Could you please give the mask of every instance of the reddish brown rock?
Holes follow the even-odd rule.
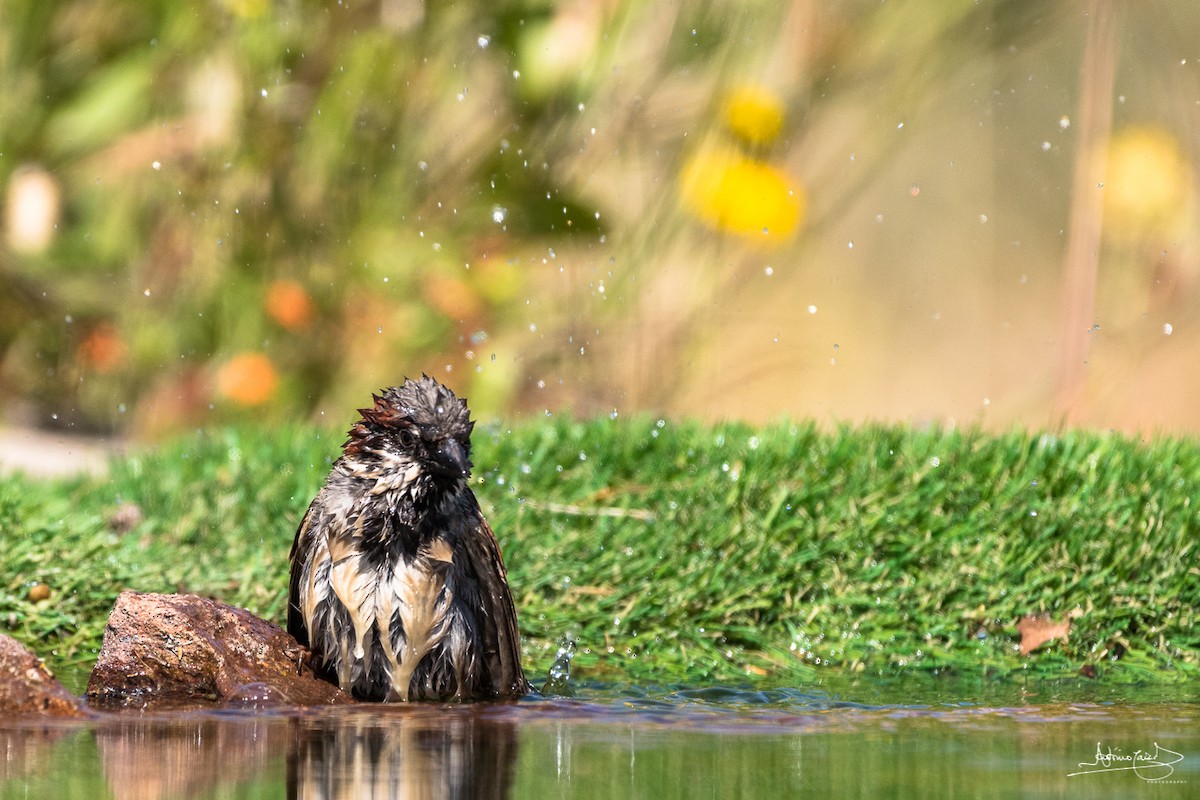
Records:
[[[315,676],[308,662],[308,652],[282,629],[244,610],[194,595],[168,595],[125,592],[120,595],[106,625],[101,651],[88,683],[86,699],[93,707],[174,707],[230,703],[238,705],[301,706],[354,702],[345,692]]]
[[[6,635],[0,634],[0,717],[15,715],[38,715],[64,717],[79,717],[87,715],[81,706],[80,700],[67,691],[51,674],[41,661],[20,643]]]

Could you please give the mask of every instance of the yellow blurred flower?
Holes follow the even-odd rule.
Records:
[[[272,362],[265,354],[253,352],[237,354],[221,366],[217,374],[217,392],[223,397],[239,405],[246,406],[260,405],[271,398],[278,386],[278,374]]]
[[[726,124],[736,136],[748,143],[754,145],[771,143],[778,135],[784,122],[785,109],[781,99],[769,89],[759,85],[745,84],[730,92],[723,105],[723,116]]]
[[[287,330],[297,331],[308,327],[314,314],[313,303],[308,293],[301,284],[290,280],[276,280],[268,285],[264,302],[264,307],[270,317]]]
[[[224,4],[229,11],[236,16],[245,19],[251,19],[263,16],[270,9],[270,0],[225,0]]]
[[[685,164],[680,177],[680,196],[683,207],[711,227],[751,238],[778,241],[790,236],[800,223],[804,210],[804,192],[779,169],[769,164],[747,157],[731,147],[709,146],[701,149]]]
[[[1141,231],[1167,228],[1176,220],[1186,201],[1191,181],[1190,165],[1184,156],[1175,137],[1159,127],[1139,126],[1129,128],[1115,135],[1110,142],[1104,192],[1105,222],[1119,231]]]

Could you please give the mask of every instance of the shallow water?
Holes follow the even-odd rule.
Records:
[[[837,692],[742,688],[648,689],[584,685],[573,698],[537,698],[516,703],[461,706],[369,706],[289,712],[266,708],[160,714],[127,713],[84,723],[0,722],[0,798],[367,797],[661,798],[906,797],[1200,797],[1200,687],[1104,688],[1086,684],[1032,689],[1014,685],[957,687],[867,682]]]

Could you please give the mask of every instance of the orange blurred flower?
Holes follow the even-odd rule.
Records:
[[[112,372],[124,364],[129,349],[114,325],[106,322],[98,324],[90,330],[77,347],[77,357],[86,367],[98,373],[104,374]]]
[[[735,135],[747,143],[755,145],[769,143],[777,137],[783,125],[785,109],[782,101],[774,92],[760,85],[746,84],[732,90],[726,98],[723,107],[723,116],[726,124]]]
[[[268,285],[264,303],[265,310],[274,321],[288,330],[297,331],[308,327],[314,315],[314,307],[311,297],[302,285],[293,280],[276,280]]]
[[[472,319],[481,314],[481,302],[475,290],[463,280],[438,274],[428,276],[422,287],[427,302],[446,317],[456,321]]]
[[[731,147],[709,146],[701,149],[685,164],[680,177],[680,194],[683,207],[713,228],[756,239],[781,240],[793,233],[802,219],[804,208],[804,193],[779,169],[769,164],[747,157]]]
[[[217,374],[216,380],[218,393],[223,397],[239,405],[248,406],[260,405],[270,399],[278,385],[278,374],[272,362],[264,353],[243,353],[235,356],[222,365]]]

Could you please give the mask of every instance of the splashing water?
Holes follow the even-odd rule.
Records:
[[[570,676],[570,663],[575,653],[576,645],[573,639],[566,637],[561,642],[557,652],[555,660],[548,671],[546,681],[540,690],[543,695],[549,696],[572,697],[574,693],[569,684]]]

